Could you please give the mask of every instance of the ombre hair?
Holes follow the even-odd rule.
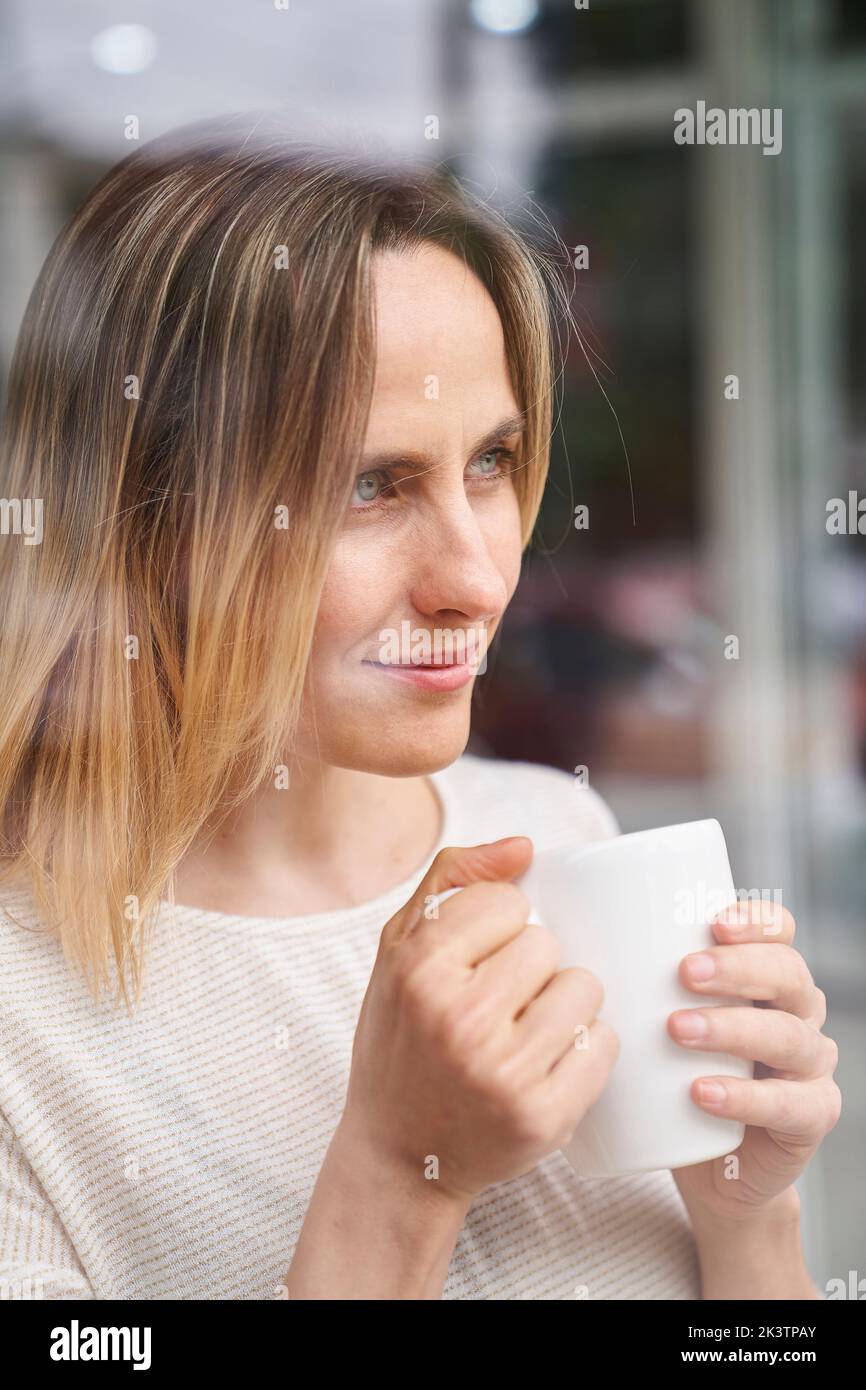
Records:
[[[469,194],[447,170],[251,132],[232,118],[184,128],[137,151],[109,171],[59,233],[29,299],[12,364],[2,442],[0,490],[6,499],[42,499],[42,544],[0,536],[0,882],[26,882],[43,926],[60,934],[66,962],[81,968],[95,999],[113,977],[128,1007],[127,968],[140,999],[149,923],[163,896],[171,898],[173,871],[207,820],[244,800],[290,758],[322,585],[359,468],[376,367],[370,262],[379,251],[436,243],[462,258],[486,286],[500,314],[513,390],[528,420],[514,477],[525,547],[532,533],[546,476],[563,313],[568,317],[563,247],[518,235],[497,211]]]

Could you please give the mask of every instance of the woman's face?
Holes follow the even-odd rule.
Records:
[[[516,586],[521,561],[520,516],[510,469],[521,436],[520,413],[509,379],[501,321],[487,290],[456,256],[429,243],[408,253],[384,252],[375,261],[376,381],[364,446],[365,473],[359,475],[330,566],[318,616],[308,688],[302,711],[299,752],[333,765],[393,776],[418,775],[449,764],[464,750],[469,734],[471,693],[476,680],[486,680],[482,658]]]

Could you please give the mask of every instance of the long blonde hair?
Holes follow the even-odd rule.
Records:
[[[128,1007],[127,965],[140,998],[147,924],[181,858],[206,820],[249,796],[290,752],[312,642],[319,596],[359,463],[376,365],[370,270],[375,252],[430,241],[462,257],[487,287],[500,313],[515,394],[528,419],[516,481],[525,546],[533,529],[547,470],[560,317],[567,297],[556,253],[528,242],[444,170],[260,135],[230,120],[190,127],[148,144],[110,170],[62,229],[33,288],[12,362],[1,455],[3,504],[38,499],[45,515],[41,544],[0,536],[0,847],[4,880],[25,878],[43,923],[60,934],[66,961],[81,967],[95,999],[113,973]]]

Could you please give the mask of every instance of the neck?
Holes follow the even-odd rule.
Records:
[[[174,875],[177,902],[240,915],[285,916],[344,908],[374,898],[411,875],[423,863],[439,836],[441,813],[438,799],[427,777],[393,778],[301,759],[292,765],[290,787],[279,790],[269,781],[214,829],[206,825]]]

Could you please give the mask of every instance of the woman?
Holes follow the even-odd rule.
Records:
[[[560,285],[554,259],[532,250],[444,175],[245,135],[231,122],[145,147],[108,173],[63,230],[35,286],[13,365],[4,448],[3,495],[43,506],[41,543],[3,536],[2,805],[0,1273],[9,1296],[53,1298],[819,1298],[801,1257],[796,1179],[838,1114],[834,1043],[821,1033],[825,1003],[793,945],[788,912],[768,942],[758,922],[717,926],[711,992],[765,1001],[767,1008],[698,1010],[710,1033],[685,1036],[686,1010],[668,1022],[681,1044],[758,1058],[769,1075],[693,1101],[748,1124],[737,1182],[717,1162],[607,1181],[578,1179],[559,1150],[606,1084],[619,1044],[598,1014],[603,985],[585,970],[559,970],[557,949],[516,884],[537,848],[618,833],[600,796],[553,769],[466,756],[472,689],[515,587],[545,482]],[[587,1049],[572,1047],[576,1022],[591,1024]]]

